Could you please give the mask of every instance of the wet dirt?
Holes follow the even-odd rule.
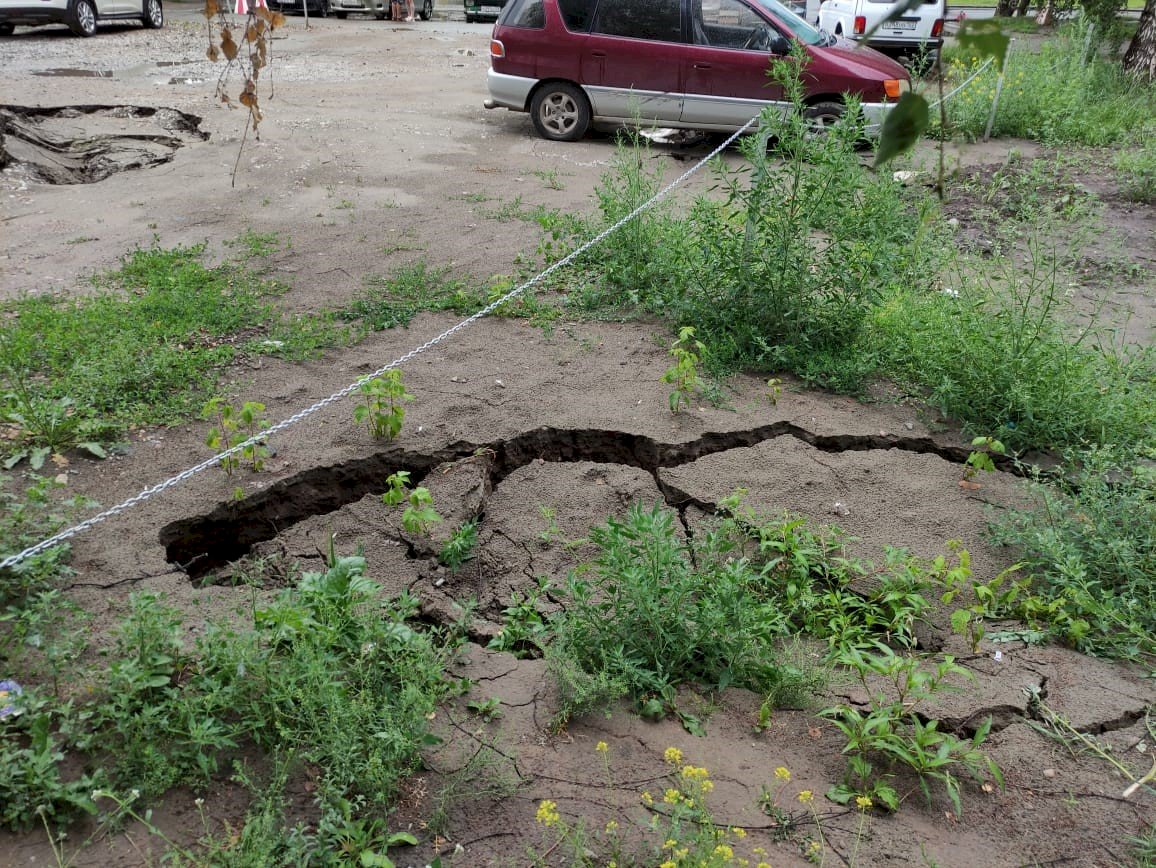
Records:
[[[527,865],[526,847],[549,847],[533,818],[538,799],[554,799],[565,816],[599,829],[612,818],[637,836],[651,815],[638,800],[643,789],[661,794],[669,770],[662,751],[673,744],[713,773],[715,821],[745,828],[744,848],[768,847],[773,865],[804,865],[800,845],[817,831],[794,797],[805,788],[822,795],[842,774],[839,733],[813,713],[824,704],[865,698],[837,680],[812,708],[779,711],[763,733],[754,729],[761,698],[740,690],[682,699],[706,721],[707,737],[690,737],[675,721],[646,722],[624,707],[552,730],[558,700],[545,663],[485,649],[505,607],[545,578],[557,584],[592,556],[589,528],[639,502],[670,507],[683,534],[700,533],[718,499],[746,487],[750,506],[771,514],[786,510],[847,529],[855,555],[876,560],[892,544],[931,557],[956,538],[974,554],[977,579],[988,579],[1014,562],[1014,553],[989,546],[982,530],[990,512],[1017,508],[1024,495],[1010,467],[985,475],[978,491],[957,486],[968,445],[957,428],[920,404],[892,397],[872,404],[808,391],[789,381],[774,405],[758,377],[737,376],[727,386],[725,407],[698,403],[676,417],[667,410],[665,333],[651,325],[561,321],[547,332],[519,320],[486,320],[405,365],[406,389],[415,395],[399,440],[385,445],[352,424],[349,404],[330,406],[285,432],[262,474],[203,474],[75,540],[70,596],[92,614],[92,640],[99,645],[135,590],[158,591],[187,615],[190,634],[320,567],[331,544],[340,555],[364,551],[371,576],[392,593],[413,592],[427,621],[448,622],[476,601],[471,643],[452,673],[477,681],[472,694],[446,704],[433,722],[445,744],[431,751],[388,825],[419,834],[421,847],[389,853],[401,865],[425,865],[440,847],[445,865]],[[83,290],[78,277],[108,267],[135,244],[207,242],[213,252],[248,229],[290,240],[265,266],[286,285],[285,309],[310,311],[350,297],[366,280],[419,258],[472,275],[508,274],[537,240],[536,224],[486,216],[508,202],[586,211],[614,148],[604,136],[560,146],[533,138],[526,116],[482,110],[488,27],[443,20],[402,28],[367,20],[291,22],[277,50],[284,71],[259,139],[245,146],[235,190],[229,180],[240,136],[240,116],[213,101],[216,70],[206,61],[184,61],[158,79],[157,64],[203,54],[194,15],[169,3],[170,28],[155,36],[127,27],[84,41],[85,63],[76,63],[74,42],[23,30],[0,44],[0,56],[25,105],[163,105],[199,118],[207,139],[174,150],[165,165],[64,188],[6,171],[2,176],[5,228],[0,294]],[[944,723],[965,735],[992,716],[989,750],[1005,771],[1005,790],[963,782],[963,816],[956,818],[941,793],[925,801],[913,779],[898,782],[907,800],[898,815],[859,818],[819,798],[830,864],[1107,866],[1129,862],[1128,839],[1156,817],[1153,793],[1121,799],[1126,781],[1096,757],[1072,752],[1041,733],[1031,691],[1088,733],[1099,733],[1137,775],[1148,770],[1152,738],[1142,718],[1156,691],[1142,673],[1051,647],[985,642],[974,653],[937,618],[925,644],[954,655],[976,676],[940,701]],[[408,327],[374,335],[356,347],[301,364],[256,359],[223,374],[222,391],[267,404],[269,419],[281,419],[429,339],[457,320],[421,314]],[[207,455],[200,422],[131,434],[126,453],[67,467],[68,489],[110,506]],[[385,477],[401,469],[429,488],[445,520],[429,538],[408,533],[380,499]],[[161,846],[132,828],[78,852],[74,865],[145,865]],[[192,843],[203,831],[190,794],[180,790],[161,802],[152,819],[179,842]],[[455,574],[437,563],[436,551],[454,528],[478,519],[477,554]],[[248,799],[238,787],[222,783],[203,795],[211,829],[241,822]],[[0,835],[0,864],[47,864],[53,857],[42,835]],[[797,826],[786,840],[757,802],[779,764],[793,772],[777,801]],[[67,66],[115,69],[114,83],[100,77],[36,79],[35,72]],[[674,173],[699,149],[655,149],[653,160]],[[964,158],[992,166],[1016,143],[992,143]],[[480,698],[496,698],[501,715],[486,723],[465,707]],[[298,787],[290,814],[310,822],[310,796]],[[446,820],[437,840],[427,825],[441,808]],[[1128,241],[1128,256],[1150,256],[1150,248]],[[609,773],[593,748],[608,742]]]

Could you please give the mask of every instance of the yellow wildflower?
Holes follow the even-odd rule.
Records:
[[[856,807],[861,811],[865,811],[869,809],[873,806],[872,800],[866,796],[856,796]]]
[[[730,831],[736,838],[740,840],[746,837],[747,833],[745,829],[741,827],[731,827]]]
[[[814,796],[812,791],[808,790],[803,790],[798,795],[798,802],[805,804],[809,804],[813,802]]]
[[[771,864],[765,861],[760,861],[756,866],[756,868],[772,868]]]
[[[559,822],[560,816],[555,802],[547,799],[542,801],[539,806],[536,815],[536,821],[548,827],[553,826]]]
[[[615,820],[611,820],[606,823],[605,830],[607,833],[611,833],[617,831],[620,825]]]
[[[729,845],[723,844],[718,844],[714,850],[714,854],[726,860],[732,859],[734,855],[733,849]]]
[[[608,744],[604,741],[599,741],[596,745],[595,751],[602,753],[606,753],[608,750]]]
[[[703,780],[700,785],[703,793],[709,793],[713,791],[714,787],[714,783],[709,780]]]
[[[659,868],[678,868],[675,862],[671,860],[667,860],[660,864]]]
[[[643,804],[647,806],[653,805],[653,798],[648,791],[644,791],[641,795],[640,798]]]
[[[673,805],[682,800],[682,795],[679,790],[671,788],[666,790],[663,799],[665,803]]]
[[[663,845],[663,849],[670,849],[672,850],[676,848],[678,843],[675,839],[667,839]]]
[[[669,763],[677,766],[682,764],[683,759],[683,755],[680,749],[676,747],[668,747],[664,753],[665,760]]]
[[[775,769],[774,773],[775,777],[785,783],[790,781],[791,777],[791,773],[786,767],[780,766]]]

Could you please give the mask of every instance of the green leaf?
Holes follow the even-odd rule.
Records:
[[[366,850],[361,853],[360,859],[360,863],[363,868],[395,868],[395,863],[384,854],[379,854]]]
[[[684,729],[693,736],[705,737],[706,733],[701,721],[694,715],[680,711],[675,711]]]
[[[101,444],[94,442],[83,442],[77,444],[77,448],[84,451],[97,458],[104,459],[107,457],[107,453]]]
[[[952,613],[950,621],[953,632],[960,635],[964,634],[971,619],[971,612],[966,609],[957,609]]]
[[[418,839],[410,833],[406,832],[398,832],[390,835],[386,842],[387,848],[403,844],[415,847],[418,843]]]
[[[1003,33],[1001,23],[995,19],[979,20],[967,19],[960,28],[957,38],[960,49],[970,49],[976,56],[994,58],[998,68],[1002,71],[1010,42],[1009,37]]]
[[[929,103],[921,96],[907,91],[900,98],[896,105],[888,112],[882,126],[874,166],[878,168],[912,147],[928,127],[930,119]]]

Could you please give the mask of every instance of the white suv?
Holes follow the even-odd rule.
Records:
[[[946,4],[945,0],[926,0],[900,17],[881,26],[869,38],[868,43],[872,48],[893,56],[928,61],[934,58],[942,46]],[[818,23],[821,28],[839,37],[860,40],[891,12],[899,4],[889,0],[822,0],[819,10]]]
[[[10,36],[16,26],[34,26],[57,23],[66,24],[76,35],[86,37],[94,35],[99,22],[131,20],[140,20],[147,28],[161,28],[164,23],[162,0],[0,0],[0,36]]]

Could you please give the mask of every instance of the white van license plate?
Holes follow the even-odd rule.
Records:
[[[901,19],[889,23],[888,26],[894,29],[903,30],[913,30],[916,28],[918,21],[914,19],[910,20]]]

